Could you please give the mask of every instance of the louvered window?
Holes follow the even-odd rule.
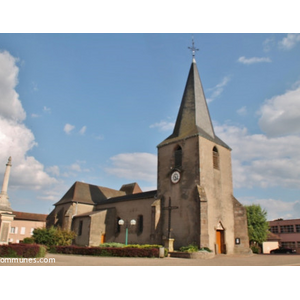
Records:
[[[175,153],[175,168],[181,168],[182,164],[182,149],[179,145],[177,149],[176,148],[174,155]]]
[[[219,171],[219,155],[218,151],[216,147],[214,147],[213,150],[213,165],[214,169],[218,169]]]

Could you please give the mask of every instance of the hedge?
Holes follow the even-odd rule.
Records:
[[[46,253],[46,249],[44,246],[36,244],[19,244],[15,243],[17,244],[1,245],[0,248],[0,257],[16,257],[29,258],[40,257],[44,257]]]
[[[146,249],[136,248],[125,247],[119,248],[95,247],[90,247],[70,246],[56,246],[51,248],[51,253],[68,254],[86,255],[103,256],[107,256],[130,257],[159,257],[159,248],[150,248]]]

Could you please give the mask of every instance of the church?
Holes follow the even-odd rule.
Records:
[[[119,190],[80,182],[76,182],[56,204],[52,212],[48,215],[47,226],[59,226],[64,229],[73,230],[77,235],[74,241],[76,245],[95,246],[105,242],[115,242],[133,244],[160,244],[172,251],[191,244],[196,244],[199,248],[207,247],[216,254],[237,254],[249,252],[249,244],[247,226],[247,217],[245,209],[233,195],[233,189],[231,159],[231,148],[219,138],[215,134],[198,70],[195,58],[195,50],[194,43],[192,49],[193,56],[173,133],[157,146],[158,156],[157,183],[157,190],[143,192],[137,183],[124,184]]]

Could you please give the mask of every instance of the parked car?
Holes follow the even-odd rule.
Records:
[[[295,249],[287,248],[281,248],[283,247],[275,249],[274,249],[269,252],[272,254],[289,254],[296,253],[296,250]]]

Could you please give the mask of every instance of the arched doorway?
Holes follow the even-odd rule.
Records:
[[[221,222],[219,222],[216,228],[216,254],[224,254],[226,253],[225,240],[225,234],[224,236],[225,230]]]

